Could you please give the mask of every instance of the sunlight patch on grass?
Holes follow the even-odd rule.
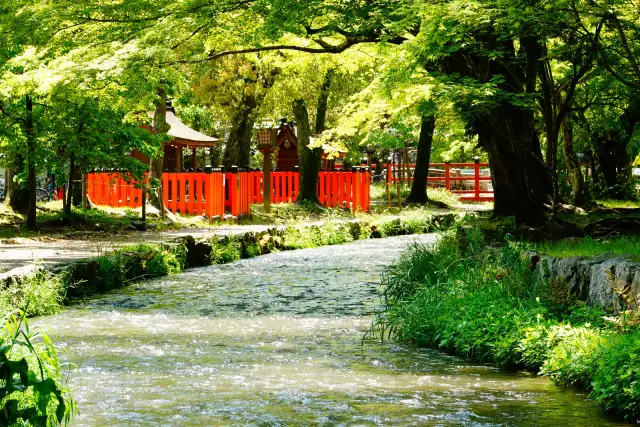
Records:
[[[583,239],[569,239],[561,240],[553,244],[549,241],[534,245],[536,251],[549,255],[564,258],[568,257],[583,256],[593,257],[607,254],[623,256],[628,256],[635,261],[640,261],[640,236],[623,237],[602,239],[596,239],[588,237]]]
[[[640,209],[640,201],[636,200],[618,200],[609,199],[605,200],[599,200],[596,202],[608,208],[613,209]]]

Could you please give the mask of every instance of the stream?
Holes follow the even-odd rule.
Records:
[[[382,271],[412,242],[432,243],[436,235],[423,235],[359,241],[352,244],[278,253],[228,264],[195,269],[179,275],[139,283],[77,305],[58,315],[40,318],[30,323],[53,335],[66,350],[63,357],[78,366],[71,372],[70,387],[82,414],[73,420],[72,426],[302,426],[309,425],[348,426],[462,425],[467,426],[606,426],[620,425],[604,416],[595,403],[587,400],[586,394],[556,387],[547,379],[524,372],[507,372],[491,366],[471,363],[427,349],[417,349],[390,343],[362,343],[362,339],[380,302],[377,292]]]

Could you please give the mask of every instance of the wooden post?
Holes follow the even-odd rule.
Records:
[[[445,177],[444,175],[445,189],[448,191],[450,191],[450,162],[448,161],[446,161],[444,167],[444,171]]]
[[[386,191],[386,195],[388,203],[388,207],[390,208],[391,206],[391,202],[389,178],[390,180],[389,172],[387,175],[387,179],[385,183]],[[387,170],[389,167],[389,165],[387,165]]]
[[[475,175],[474,173],[475,187],[475,193],[474,197],[476,202],[480,202],[480,169],[479,164],[480,160],[478,156],[474,157],[474,169]]]
[[[360,168],[353,166],[352,169],[352,174],[353,190],[352,190],[355,196],[353,201],[352,208],[354,213],[358,211],[361,202],[360,193]]]
[[[263,162],[263,197],[264,209],[265,213],[271,213],[271,148],[267,147],[264,151]]]
[[[88,209],[89,205],[88,200],[88,193],[87,195],[88,187],[88,176],[87,172],[82,174],[81,188],[81,192],[82,208],[84,209]]]
[[[142,213],[141,211],[142,219],[141,217],[142,222],[146,222],[146,198],[147,200],[146,193],[146,186],[144,186],[142,190]]]

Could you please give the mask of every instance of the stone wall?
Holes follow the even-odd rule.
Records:
[[[629,258],[616,256],[582,257],[558,258],[536,253],[528,253],[532,267],[537,273],[550,280],[560,280],[566,284],[570,293],[579,299],[585,301],[591,306],[600,306],[608,310],[619,312],[621,310],[627,308],[635,308],[639,307],[640,283],[640,263],[632,262]]]

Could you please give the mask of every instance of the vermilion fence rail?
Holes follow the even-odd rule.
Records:
[[[165,205],[171,212],[185,214],[200,215],[207,216],[210,220],[214,217],[223,217],[225,213],[224,206],[224,178],[222,173],[216,172],[209,174],[199,173],[163,174],[163,198]],[[142,204],[142,189],[136,184],[125,180],[120,173],[111,173],[101,172],[88,174],[88,196],[94,204],[115,207],[139,208]]]
[[[120,173],[99,172],[101,173],[88,173],[88,185],[87,192],[92,202],[98,205],[104,205],[112,207],[125,207],[136,208],[141,206],[142,200],[142,190],[124,179]]]
[[[321,171],[316,186],[316,193],[321,204],[327,207],[341,207],[351,209],[355,212],[356,210],[368,211],[370,207],[370,173],[368,169],[356,168],[350,172],[342,171]],[[298,172],[277,172],[271,172],[271,191],[273,203],[291,203],[297,200],[300,184],[300,176]],[[248,190],[250,203],[258,204],[263,202],[263,172],[248,172]]]
[[[485,202],[494,200],[494,194],[491,183],[490,171],[488,168],[489,164],[477,162],[471,163],[431,163],[429,169],[428,183],[432,186],[444,188],[452,193],[457,194],[462,201]],[[391,184],[400,180],[400,166],[385,163],[384,167],[387,171],[387,179]],[[405,182],[413,181],[413,171],[416,164],[410,164],[410,176],[405,176],[401,179]]]
[[[227,212],[234,216],[246,215],[250,213],[250,205],[263,203],[263,171],[243,171],[223,172],[215,170],[211,173],[164,173],[162,185],[164,205],[172,212],[187,215],[202,215],[212,219],[217,216],[223,220]],[[356,210],[368,211],[370,207],[370,172],[363,168],[355,168],[350,172],[338,171],[320,172],[316,190],[320,203],[328,207],[341,207]],[[134,183],[125,180],[121,174],[108,172],[88,173],[88,196],[94,204],[115,207],[139,208],[142,203],[142,190]],[[300,176],[298,172],[271,172],[271,194],[273,203],[291,203],[296,201],[300,187]]]

